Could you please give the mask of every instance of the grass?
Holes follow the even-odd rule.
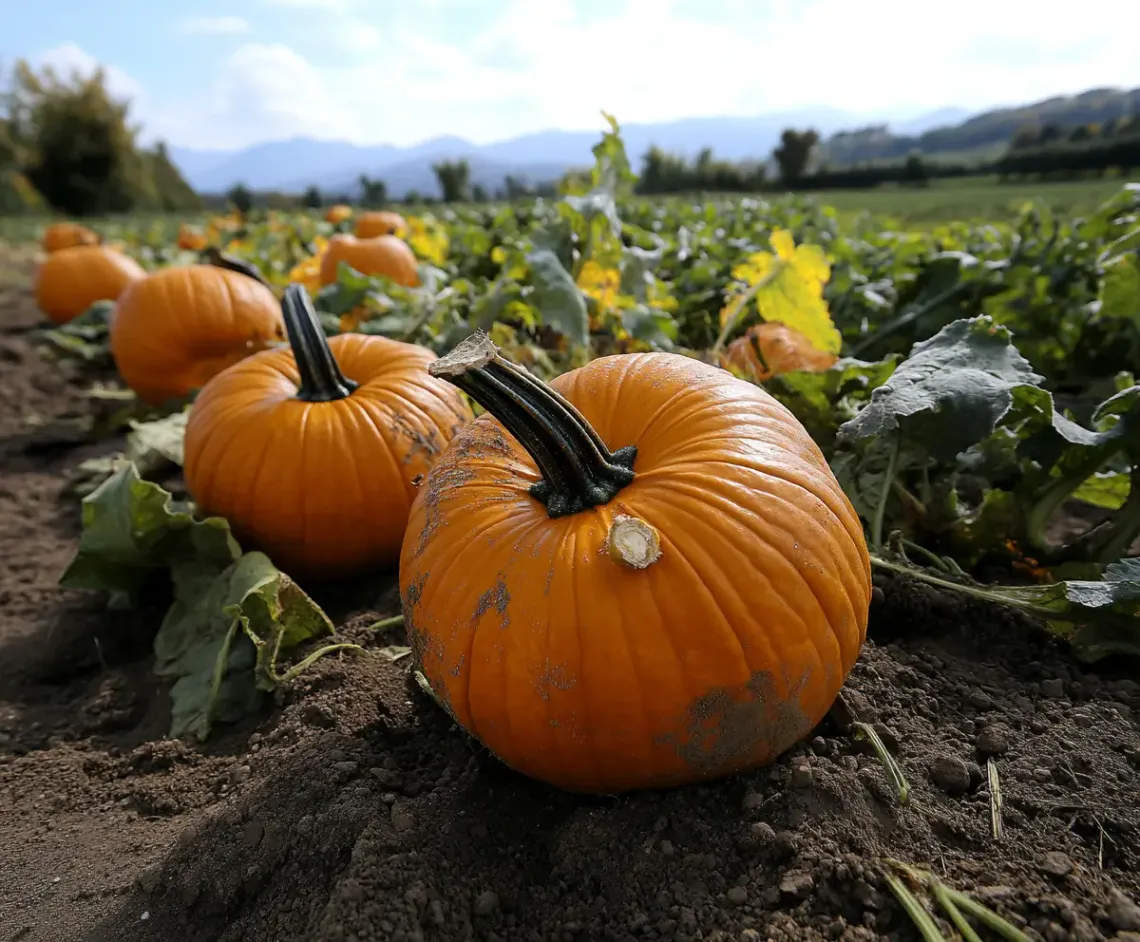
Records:
[[[1125,181],[1119,178],[1110,178],[1055,182],[999,183],[996,177],[967,177],[932,181],[927,188],[882,187],[872,190],[830,190],[810,194],[816,201],[833,206],[844,218],[864,212],[893,219],[904,225],[923,227],[959,221],[977,224],[1011,219],[1024,203],[1040,197],[1058,214],[1066,216],[1089,215],[1105,200],[1115,195]]]
[[[805,194],[822,204],[834,206],[845,225],[862,213],[868,213],[895,227],[928,228],[952,222],[979,224],[1006,221],[1014,217],[1025,202],[1041,197],[1058,215],[1071,216],[1089,215],[1105,200],[1115,195],[1125,181],[1117,177],[1054,182],[999,183],[995,176],[938,179],[925,188],[886,186],[870,190],[825,190]],[[182,216],[150,214],[98,218],[86,221],[97,230],[120,227],[128,224],[134,229],[153,229],[155,237],[162,241],[174,240],[180,222],[201,223],[207,214],[201,213]],[[43,228],[51,219],[41,216],[0,217],[0,241],[16,244],[37,241]],[[396,207],[411,212],[417,211],[412,207]],[[420,209],[429,212],[434,208],[429,205]]]

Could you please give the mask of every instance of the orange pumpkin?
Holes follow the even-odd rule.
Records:
[[[355,235],[359,238],[372,238],[382,235],[401,235],[407,231],[407,222],[400,214],[390,211],[368,211],[363,213],[358,217],[355,227]]]
[[[207,247],[208,241],[207,235],[198,228],[182,224],[179,228],[177,243],[179,249],[187,251],[202,251]]]
[[[337,204],[332,206],[326,211],[325,218],[329,224],[337,225],[349,219],[352,215],[353,211],[350,206],[342,204]]]
[[[746,377],[761,381],[789,372],[800,371],[818,372],[828,369],[838,361],[838,357],[815,347],[802,333],[779,322],[765,322],[749,329],[746,334],[729,344],[722,359],[722,365],[740,370]]]
[[[339,261],[343,261],[363,274],[385,276],[406,287],[416,287],[419,283],[416,258],[411,249],[399,238],[389,235],[361,239],[342,233],[331,238],[321,260],[320,279],[321,285],[327,285],[336,281]]]
[[[283,305],[291,348],[264,352],[238,363],[211,381],[198,396],[186,428],[184,473],[188,488],[203,512],[227,518],[242,544],[264,551],[289,574],[325,578],[396,564],[417,484],[473,412],[456,389],[428,374],[425,367],[437,358],[428,349],[378,336],[343,334],[326,339],[304,286],[293,284],[286,289]]]
[[[719,777],[766,763],[811,732],[833,702],[864,643],[871,590],[870,562],[860,521],[815,443],[788,410],[760,388],[694,359],[662,352],[603,356],[546,384],[502,357],[486,335],[476,334],[429,367],[489,409],[460,433],[429,474],[412,509],[399,567],[405,623],[419,668],[454,719],[515,770],[568,790],[599,793],[671,786]]]
[[[191,265],[162,269],[137,282],[120,296],[110,323],[110,347],[120,375],[143,402],[157,406],[184,399],[225,368],[286,338],[279,304],[270,289],[248,274],[213,265]]]
[[[101,241],[99,235],[92,230],[80,224],[72,222],[62,222],[49,225],[44,233],[42,244],[45,251],[49,254],[65,248],[69,248],[81,245],[92,245],[97,244]]]
[[[145,277],[146,272],[133,258],[109,246],[88,244],[59,249],[49,254],[38,268],[34,288],[36,302],[41,311],[56,323],[65,323],[80,315],[96,302],[102,300],[116,300],[130,284]]]

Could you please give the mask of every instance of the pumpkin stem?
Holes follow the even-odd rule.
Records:
[[[545,505],[551,518],[569,515],[608,502],[634,478],[633,465],[638,450],[631,444],[612,453],[579,411],[560,394],[529,372],[499,355],[499,349],[481,330],[464,340],[452,352],[428,365],[429,373],[450,382],[476,400],[514,436],[536,462],[543,479],[532,486],[529,493]]]
[[[293,283],[286,288],[282,302],[283,316],[290,344],[301,378],[297,399],[309,402],[326,402],[346,398],[357,389],[359,384],[343,375],[333,355],[304,285]]]
[[[201,258],[209,264],[245,275],[259,282],[267,287],[271,287],[266,279],[257,266],[250,262],[225,253],[215,246],[209,246],[201,251]]]

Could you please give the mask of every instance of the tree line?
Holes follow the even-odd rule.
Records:
[[[138,143],[138,128],[129,123],[129,102],[116,101],[108,92],[102,68],[89,75],[61,76],[48,66],[37,72],[25,60],[18,60],[9,75],[0,77],[0,213],[54,210],[72,216],[148,211],[161,212],[194,211],[202,203],[171,160],[163,142],[146,149]]]

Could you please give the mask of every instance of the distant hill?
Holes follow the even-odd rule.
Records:
[[[879,124],[833,135],[825,141],[824,151],[827,162],[834,166],[902,158],[912,151],[949,158],[955,156],[970,160],[982,156],[996,156],[1021,127],[1054,122],[1064,127],[1104,122],[1110,119],[1140,112],[1140,88],[1128,90],[1104,88],[1090,90],[1075,96],[1058,96],[1021,106],[987,111],[956,123],[920,131],[913,129],[908,133],[895,133],[903,129]]]
[[[950,159],[973,159],[996,156],[1022,125],[1052,121],[1065,125],[1099,122],[1140,110],[1140,88],[1131,90],[1095,89],[1078,95],[1056,97],[1025,105],[973,114],[960,108],[945,108],[899,121],[823,107],[748,117],[687,118],[671,122],[623,125],[623,135],[630,158],[637,162],[652,145],[691,158],[708,146],[718,158],[733,161],[768,159],[784,128],[814,128],[825,138],[824,157],[831,166],[900,159],[913,150]],[[198,193],[218,194],[241,182],[254,189],[299,193],[313,184],[329,195],[357,195],[360,174],[384,180],[390,194],[398,199],[413,190],[427,196],[440,196],[431,164],[465,157],[471,165],[472,180],[493,193],[509,174],[537,183],[553,180],[572,167],[588,165],[599,131],[546,130],[480,146],[457,136],[442,136],[409,146],[380,145],[365,146],[346,141],[298,138],[255,145],[238,151],[202,151],[172,147],[172,159]]]
[[[414,190],[426,195],[440,195],[431,164],[446,159],[467,158],[472,165],[472,181],[494,191],[509,173],[536,182],[555,179],[571,167],[589,165],[600,131],[547,130],[481,146],[457,137],[439,137],[404,148],[390,145],[364,146],[345,141],[298,138],[261,144],[233,152],[172,148],[173,159],[199,193],[221,193],[240,181],[255,189],[300,192],[312,184],[330,194],[355,194],[360,173],[383,179],[392,195],[398,197]],[[623,136],[632,159],[637,160],[653,145],[694,158],[704,147],[712,147],[718,157],[735,161],[767,158],[785,127],[814,128],[826,134],[875,117],[824,108],[751,117],[691,118],[664,123],[623,125]],[[915,134],[937,125],[946,110],[905,120],[899,126]]]

